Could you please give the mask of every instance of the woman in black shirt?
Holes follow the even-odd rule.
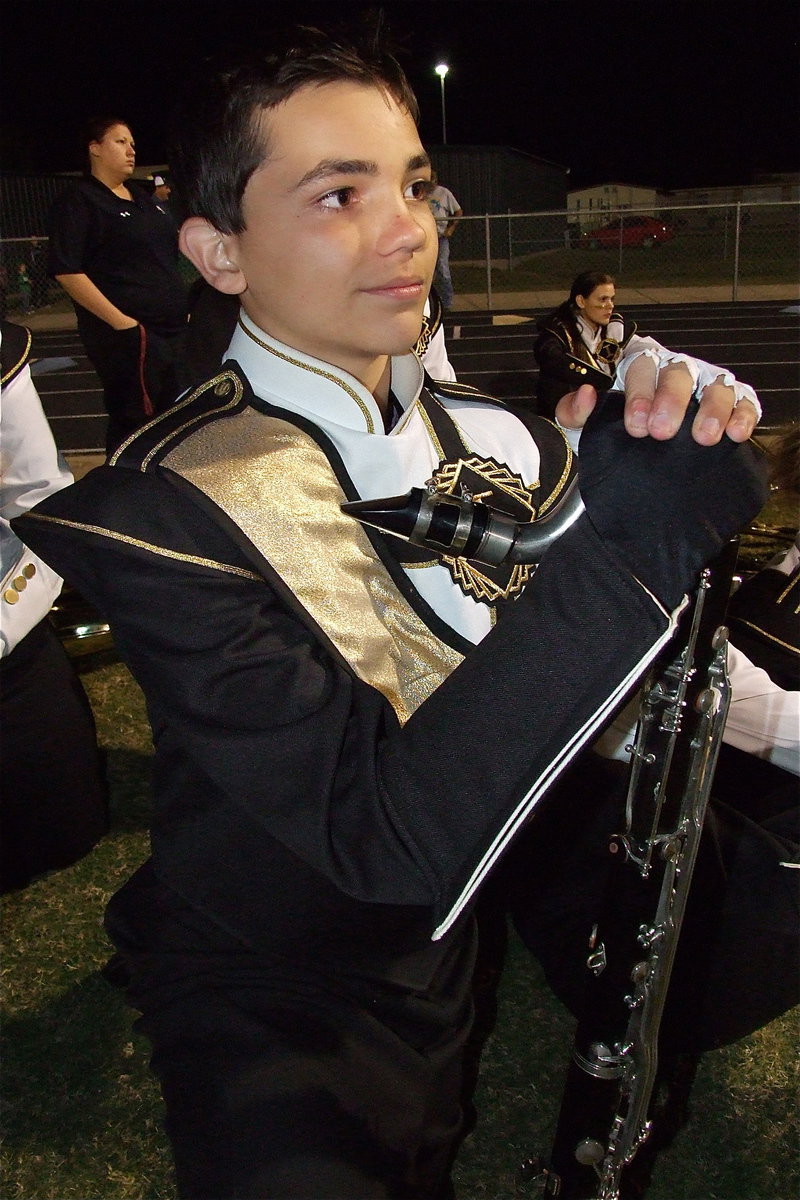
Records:
[[[149,417],[171,404],[181,389],[178,352],[187,312],[186,289],[178,268],[177,234],[171,215],[131,178],[135,163],[134,140],[128,125],[115,117],[93,121],[87,135],[90,175],[65,190],[57,199],[50,213],[49,273],[66,289],[74,304],[83,345],[102,382],[109,419],[106,450],[110,453]]]

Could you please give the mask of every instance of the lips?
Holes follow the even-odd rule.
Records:
[[[385,295],[397,298],[417,298],[423,286],[424,280],[420,277],[399,277],[373,287],[364,289],[368,294],[377,295]]]

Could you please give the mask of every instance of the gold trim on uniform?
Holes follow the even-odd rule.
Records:
[[[206,567],[247,579],[263,582],[263,577],[256,572],[202,557],[174,551],[116,531],[82,522],[76,522],[30,511],[26,514],[28,519],[51,523],[69,528],[99,535],[147,551],[164,558]]]
[[[471,457],[443,463],[433,474],[432,483],[439,493],[458,496],[464,485],[474,500],[483,501],[506,512],[511,511],[519,521],[533,521],[538,513],[533,492],[539,487],[538,481],[527,486],[518,474],[492,459],[483,459],[471,454]],[[454,581],[464,593],[489,604],[515,596],[522,590],[533,572],[529,564],[515,564],[509,572],[498,571],[494,579],[477,564],[462,557],[443,556],[442,561],[448,568]],[[475,489],[475,478],[486,482],[485,491]],[[462,476],[469,471],[474,478],[465,485]]]
[[[515,564],[512,569],[507,584],[502,587],[489,577],[474,563],[462,558],[454,558],[445,556],[442,561],[448,565],[454,580],[466,594],[472,595],[478,600],[493,604],[500,600],[507,599],[519,593],[528,581],[532,573],[532,566],[528,564]]]
[[[565,437],[564,439],[565,445],[567,453],[565,466],[559,479],[549,496],[542,500],[538,508],[537,515],[539,517],[543,516],[558,499],[563,491],[571,473],[573,464],[574,456],[572,449]]]
[[[429,349],[434,333],[428,315],[424,313],[419,337],[413,349],[414,353],[421,359]]]
[[[800,577],[791,578],[784,590],[778,595],[776,602],[778,604],[785,602],[792,590],[800,586]],[[795,613],[800,612],[800,603],[797,603],[794,608]]]
[[[193,483],[227,514],[271,564],[318,626],[322,628],[359,677],[384,695],[402,724],[462,660],[462,655],[441,641],[428,627],[400,591],[362,528],[340,511],[345,497],[325,454],[315,441],[292,423],[247,408],[230,420],[198,429],[165,457],[164,465]]]
[[[752,621],[741,619],[737,619],[737,624],[743,625],[751,629],[762,637],[788,651],[795,656],[800,654],[798,647],[782,640],[778,637],[764,629]]]
[[[444,458],[444,450],[437,436],[425,407],[417,402],[418,410],[424,424],[430,440],[434,447],[437,457],[441,462]]]
[[[32,342],[32,335],[30,330],[25,327],[18,327],[24,330],[27,336],[25,348],[19,358],[0,378],[0,385],[4,385],[10,379],[24,366],[29,354]]]
[[[217,396],[229,395],[232,386],[234,390],[233,399],[214,410],[205,410],[169,433],[165,438],[150,450],[140,465],[139,470],[145,472],[152,459],[171,440],[184,435],[186,431],[199,422],[235,407],[240,402],[244,389],[239,377],[233,371],[224,371],[193,390],[185,397],[135,431],[122,443],[109,459],[109,465],[115,465],[119,457],[130,444],[143,433],[164,421],[171,418],[211,388]]]
[[[489,402],[493,407],[497,407],[497,398],[481,391],[472,385],[467,385],[457,380],[440,381],[443,392],[449,398],[453,392],[462,397],[478,401],[483,400]]]
[[[462,472],[469,469],[482,479],[486,480],[488,486],[486,494],[472,492],[472,498],[477,501],[485,500],[488,495],[497,496],[498,492],[507,494],[524,507],[530,515],[528,519],[532,521],[536,515],[536,507],[532,493],[539,485],[538,481],[530,485],[526,485],[518,474],[514,473],[505,464],[498,464],[494,459],[482,459],[473,454],[470,458],[444,463],[434,472],[432,479],[437,491],[452,495],[458,493]]]
[[[259,338],[244,324],[240,316],[238,320],[238,325],[249,338],[262,348],[281,360],[336,384],[349,396],[355,401],[365,419],[367,430],[371,434],[375,432],[375,428],[370,411],[356,391],[350,387],[347,383],[334,373],[325,371],[283,353]]]

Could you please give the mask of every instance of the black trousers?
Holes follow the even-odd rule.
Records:
[[[182,363],[183,329],[164,331],[141,325],[119,331],[88,314],[79,312],[79,330],[86,352],[102,383],[104,404],[109,416],[105,449],[109,455],[131,434],[153,416],[171,405],[184,388],[185,369]]]
[[[137,1025],[153,1045],[152,1066],[160,1081],[181,1200],[284,1200],[446,1200],[453,1195],[449,1175],[461,1128],[462,1054],[472,1012],[470,989],[475,947],[471,921],[444,947],[420,946],[420,956],[429,963],[432,953],[441,959],[424,989],[403,981],[415,976],[416,965],[407,954],[371,973],[368,961],[357,963],[305,953],[301,939],[291,956],[256,953],[183,903],[144,866],[110,905],[106,923],[129,969],[131,1002],[143,1013]],[[265,888],[264,922],[270,928],[269,887]]]
[[[24,886],[41,873],[70,865],[87,853],[108,829],[106,784],[96,740],[94,720],[85,692],[48,619],[36,626],[0,664],[0,734],[2,749],[2,770],[0,774],[0,877],[3,892]]]

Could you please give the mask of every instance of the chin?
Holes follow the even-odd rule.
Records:
[[[417,311],[406,314],[395,323],[387,342],[391,342],[392,349],[386,351],[394,356],[408,352],[416,343],[420,335],[423,320],[422,307]]]

